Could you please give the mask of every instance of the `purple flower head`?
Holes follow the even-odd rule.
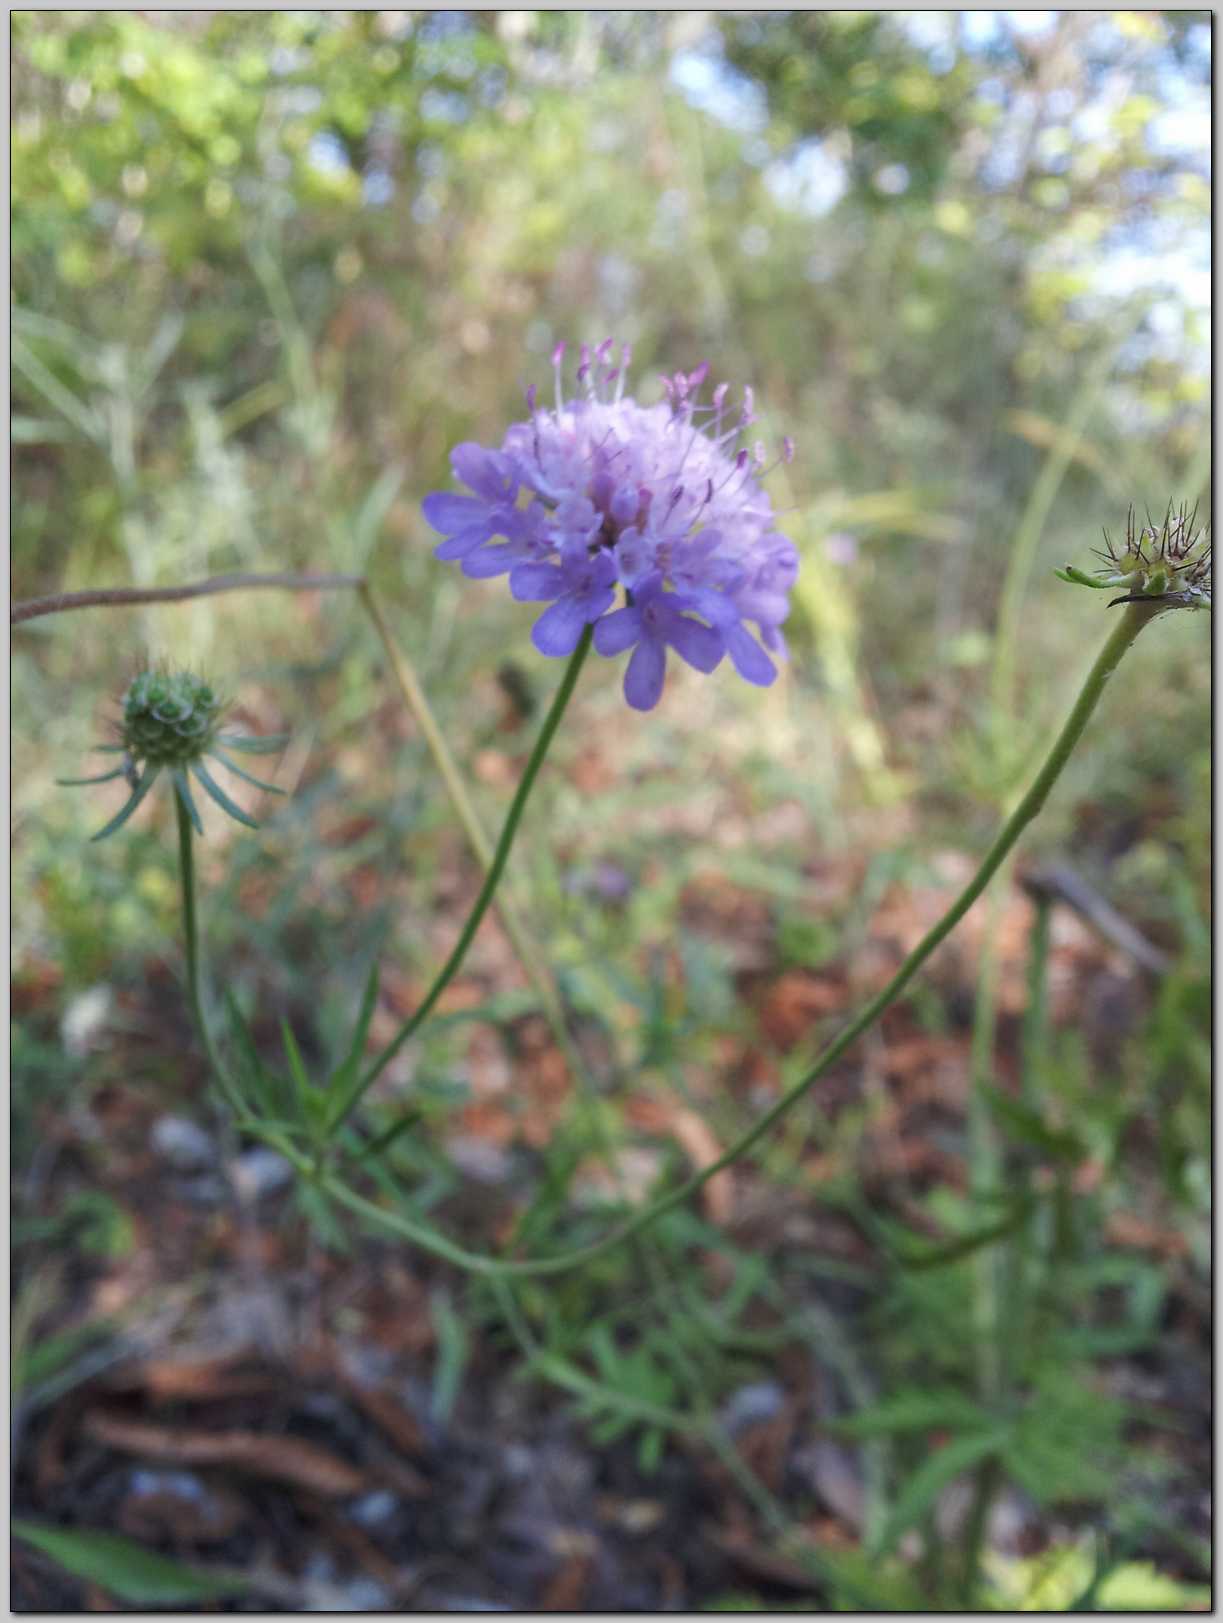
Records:
[[[515,599],[550,603],[531,631],[536,648],[547,655],[569,655],[592,624],[596,649],[608,657],[631,651],[625,678],[625,696],[636,709],[652,709],[661,695],[668,649],[701,671],[713,671],[725,654],[744,680],[766,686],[777,674],[766,649],[784,655],[782,632],[799,563],[794,545],[776,531],[772,505],[760,482],[765,470],[763,448],[739,445],[755,414],[750,388],[736,409],[723,382],[701,404],[708,364],[663,379],[665,400],[645,407],[625,395],[628,346],[612,366],[613,341],[579,348],[576,398],[565,399],[562,379],[565,345],[554,349],[556,408],[540,408],[534,388],[527,390],[528,418],[510,427],[497,450],[464,443],[451,454],[453,472],[472,494],[434,493],[422,505],[427,522],[444,538],[434,552],[476,578],[507,573]],[[625,591],[624,607],[615,608],[618,587]]]
[[[581,543],[567,542],[562,550],[559,566],[548,562],[518,562],[510,572],[511,594],[520,601],[547,601],[552,602],[532,628],[532,640],[537,650],[546,655],[561,656],[573,653],[587,625],[597,621],[612,605],[615,598],[615,566],[606,550],[591,551]]]

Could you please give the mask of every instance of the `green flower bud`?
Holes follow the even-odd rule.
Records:
[[[206,756],[252,786],[277,795],[284,791],[253,776],[234,760],[230,752],[265,755],[280,747],[283,738],[249,738],[219,732],[224,705],[209,682],[186,671],[148,670],[135,677],[124,696],[117,743],[99,746],[101,750],[122,756],[121,764],[111,771],[88,778],[58,781],[65,785],[95,784],[124,777],[132,794],[121,810],[93,839],[101,839],[121,828],[140,804],[164,769],[168,772],[178,805],[199,834],[204,830],[194,798],[191,780],[227,815],[251,828],[259,826],[217,782],[205,761]]]
[[[1143,601],[1162,609],[1211,607],[1212,575],[1210,531],[1196,529],[1196,508],[1191,515],[1184,505],[1177,513],[1170,504],[1161,526],[1151,522],[1136,528],[1132,506],[1129,512],[1124,542],[1115,544],[1105,531],[1105,549],[1095,551],[1103,566],[1089,575],[1071,565],[1055,572],[1068,583],[1099,588],[1124,588],[1125,595],[1111,600],[1113,604]]]
[[[133,680],[124,698],[121,737],[125,752],[134,762],[145,761],[156,766],[181,766],[201,758],[208,750],[216,734],[223,707],[210,684],[188,672],[143,672]]]

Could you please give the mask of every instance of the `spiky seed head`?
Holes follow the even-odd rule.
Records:
[[[156,767],[180,767],[199,760],[209,749],[215,738],[224,705],[206,680],[187,671],[148,670],[139,674],[130,684],[123,701],[121,738],[125,751],[133,761],[145,761]]]
[[[1056,573],[1070,583],[1101,588],[1121,588],[1124,594],[1111,602],[1149,601],[1160,608],[1207,608],[1211,607],[1212,568],[1210,528],[1197,528],[1197,510],[1183,505],[1177,510],[1170,503],[1162,523],[1153,522],[1148,512],[1146,524],[1137,524],[1133,507],[1129,508],[1124,538],[1115,542],[1105,531],[1103,548],[1095,551],[1102,567],[1088,574],[1070,565]]]

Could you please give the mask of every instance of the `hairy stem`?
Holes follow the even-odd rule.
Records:
[[[228,1103],[239,1118],[248,1114],[239,1092],[230,1077],[213,1035],[205,1012],[200,955],[193,840],[194,833],[189,814],[180,796],[174,795],[179,840],[180,878],[188,994],[191,1010],[216,1079]]]
[[[1040,810],[1070,757],[1120,660],[1157,609],[1141,601],[1128,604],[1094,663],[1062,729],[1030,787],[1007,818],[971,880],[884,987],[820,1056],[814,1067],[761,1116],[753,1126],[712,1163],[601,1240],[556,1256],[537,1259],[507,1260],[467,1251],[426,1225],[371,1203],[330,1175],[319,1176],[319,1186],[339,1204],[471,1272],[489,1275],[557,1274],[582,1265],[627,1240],[691,1197],[721,1170],[740,1158],[801,1101],[808,1091],[897,998],[924,963],[963,918]],[[448,979],[465,949],[493,890],[488,882],[456,950],[441,974]],[[497,850],[503,864],[530,778],[529,768]],[[394,1050],[417,1027],[445,983],[441,976],[424,1003],[392,1046]],[[540,740],[545,745],[560,718],[555,703]],[[566,679],[570,686],[584,649],[580,646]],[[296,1153],[291,1159],[309,1176],[314,1169]],[[390,1056],[390,1050],[378,1063],[379,1071]]]
[[[474,855],[487,875],[494,863],[494,850],[485,832],[416,671],[399,646],[368,583],[362,583],[357,593],[380,641],[398,689],[421,732]],[[498,915],[538,998],[557,1042],[572,1069],[578,1064],[565,1022],[562,1003],[552,976],[539,949],[504,890],[493,899]]]
[[[98,589],[55,594],[13,603],[10,607],[10,624],[18,624],[41,616],[95,606],[122,606],[181,601],[243,589],[276,589],[294,591],[329,590],[362,587],[364,577],[353,574],[309,574],[275,573],[271,574],[231,573],[188,585],[166,587]]]
[[[492,903],[533,785],[573,692],[591,644],[592,628],[588,625],[575,649],[534,747],[512,801],[483,884],[456,943],[416,1010],[371,1066],[333,1126],[340,1127],[384,1069],[427,1018],[462,963],[487,910]]]
[[[367,582],[358,589],[359,599],[378,637],[403,701],[420,730],[474,855],[487,876],[494,862],[494,851],[415,669],[396,639],[371,586]],[[571,1035],[562,996],[548,960],[502,885],[492,903],[535,993],[554,1040],[580,1090],[592,1140],[599,1146],[618,1184],[622,1180],[600,1109],[598,1086],[575,1038]]]

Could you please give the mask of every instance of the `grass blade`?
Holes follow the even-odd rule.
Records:
[[[932,1453],[905,1483],[882,1530],[874,1554],[878,1557],[889,1553],[905,1533],[931,1509],[945,1488],[967,1471],[1000,1452],[1009,1434],[1009,1428],[999,1428],[954,1439]]]
[[[135,1541],[113,1534],[88,1530],[46,1527],[15,1519],[11,1525],[11,1532],[79,1579],[97,1585],[135,1608],[197,1604],[245,1587],[240,1574],[207,1574],[151,1551]]]
[[[360,1083],[360,1069],[377,1000],[379,983],[378,966],[376,962],[371,965],[367,979],[352,1041],[346,1056],[333,1075],[330,1086],[335,1096],[329,1120],[333,1126],[346,1115],[351,1094]]]

